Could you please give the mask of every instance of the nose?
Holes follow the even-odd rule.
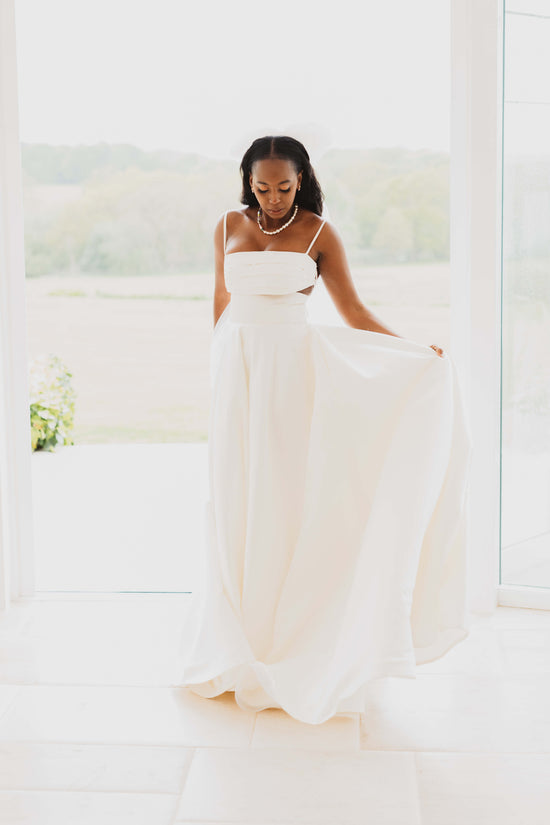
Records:
[[[279,195],[276,191],[269,196],[269,202],[275,205],[280,202],[278,201],[280,200]]]

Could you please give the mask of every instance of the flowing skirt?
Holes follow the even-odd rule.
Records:
[[[247,710],[279,707],[298,720],[317,725],[339,712],[363,711],[368,682],[385,676],[416,677],[416,665],[438,658],[467,636],[465,506],[472,445],[455,368],[448,354],[441,358],[430,347],[383,333],[311,323],[305,293],[280,295],[234,295],[215,326],[211,348],[211,399],[209,429],[209,499],[205,508],[202,575],[181,637],[181,676],[178,683],[207,698],[232,690],[238,705]]]

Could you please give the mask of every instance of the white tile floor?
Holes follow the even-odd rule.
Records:
[[[208,700],[176,686],[174,653],[189,600],[187,595],[40,596],[18,602],[0,620],[0,821],[5,825],[152,825],[232,823],[247,825],[394,825],[548,825],[550,804],[550,612],[500,607],[492,616],[477,616],[469,637],[438,661],[419,667],[417,680],[389,678],[372,683],[364,725],[356,714],[342,714],[317,727],[300,723],[280,710],[268,709],[257,714],[242,712],[230,694]]]

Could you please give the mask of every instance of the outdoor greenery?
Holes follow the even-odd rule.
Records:
[[[208,354],[212,317],[213,226],[224,209],[239,207],[240,182],[237,160],[222,161],[172,151],[145,152],[133,146],[102,144],[77,147],[23,144],[26,273],[31,355],[55,353],[70,363],[80,401],[73,429],[74,395],[70,374],[61,360],[52,355],[35,359],[31,381],[32,450],[52,450],[59,444],[129,441],[206,441],[208,414]],[[448,158],[445,154],[399,149],[331,150],[315,165],[326,196],[328,216],[341,232],[357,287],[367,306],[380,308],[380,318],[411,339],[448,346],[449,267]],[[507,169],[507,205],[503,276],[503,406],[525,415],[546,416],[550,407],[547,334],[550,310],[548,220],[550,204],[544,181],[548,179],[548,165],[528,159],[515,161]]]
[[[75,394],[71,380],[72,376],[67,367],[59,357],[51,354],[36,357],[30,364],[29,386],[30,402],[31,446],[33,451],[41,450],[54,451],[57,446],[75,444],[71,437],[74,420]]]
[[[29,277],[51,274],[108,274],[125,275],[194,273],[212,268],[212,232],[216,220],[225,208],[239,207],[240,180],[237,160],[219,161],[197,155],[166,151],[146,152],[130,145],[101,144],[78,147],[22,144],[24,178],[26,270]],[[350,261],[355,264],[441,261],[449,259],[448,180],[448,158],[446,154],[402,149],[332,150],[315,167],[325,192],[329,215],[343,236]]]

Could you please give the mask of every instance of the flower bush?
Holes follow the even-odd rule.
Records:
[[[70,445],[75,443],[70,437],[74,422],[74,410],[76,394],[72,386],[72,374],[62,360],[57,356],[51,354],[38,356],[31,362],[29,380],[31,437],[32,451],[43,450],[54,451],[57,445]]]

